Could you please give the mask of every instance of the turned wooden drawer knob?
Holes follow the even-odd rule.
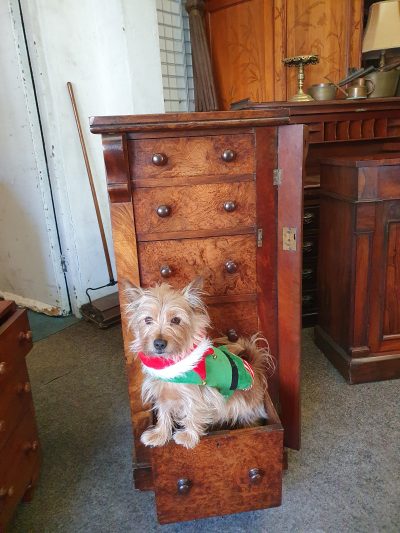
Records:
[[[261,470],[258,468],[251,468],[248,473],[250,481],[250,483],[256,485],[260,483],[262,479],[263,475]]]
[[[314,243],[311,241],[305,241],[303,244],[303,251],[304,253],[308,253],[312,251],[314,247]]]
[[[232,328],[227,331],[227,337],[230,342],[235,342],[238,340],[239,336],[236,331],[236,330]]]
[[[29,330],[25,332],[20,332],[18,337],[21,342],[28,342],[32,341],[32,332],[33,331]]]
[[[312,268],[304,268],[302,272],[302,278],[306,280],[309,279],[311,279],[313,275],[313,271],[314,272]]]
[[[28,393],[31,391],[31,387],[29,382],[27,381],[28,382],[19,383],[18,386],[17,390],[18,394]]]
[[[0,420],[0,432],[4,431],[6,426],[6,424],[4,420]]]
[[[3,375],[5,375],[7,368],[7,366],[5,362],[0,362],[0,376]]]
[[[156,153],[152,155],[152,163],[157,166],[162,166],[166,165],[168,161],[168,157],[163,153]]]
[[[171,213],[171,208],[167,205],[161,205],[157,207],[156,211],[158,216],[162,218],[168,217]]]
[[[160,273],[162,277],[167,278],[171,276],[172,275],[172,271],[170,267],[167,265],[162,265],[160,269]]]
[[[232,150],[231,149],[227,149],[225,150],[224,150],[221,156],[222,160],[225,162],[229,162],[233,161],[236,157],[236,153]]]
[[[183,478],[181,479],[179,479],[177,483],[177,490],[179,495],[184,495],[189,493],[191,486],[191,482],[189,479]]]
[[[237,265],[234,261],[230,260],[228,260],[225,264],[225,269],[227,273],[231,274],[236,273],[238,269]]]
[[[33,440],[33,441],[25,443],[23,447],[24,452],[26,453],[35,452],[37,451],[39,447],[39,443],[37,440]]]
[[[4,499],[7,497],[12,497],[14,493],[14,487],[12,486],[8,487],[0,487],[0,499]]]
[[[303,218],[304,224],[309,224],[313,221],[315,217],[315,213],[313,212],[305,212]]]
[[[223,205],[225,211],[227,212],[231,212],[235,211],[236,207],[236,202],[234,201],[226,201]]]

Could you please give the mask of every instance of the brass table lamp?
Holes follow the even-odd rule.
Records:
[[[302,102],[315,100],[309,95],[303,92],[303,88],[305,75],[304,74],[304,66],[310,64],[317,64],[319,61],[319,57],[316,55],[304,55],[282,59],[284,65],[290,67],[294,66],[298,68],[297,78],[298,86],[298,92],[294,96],[290,98],[290,101],[295,101]]]

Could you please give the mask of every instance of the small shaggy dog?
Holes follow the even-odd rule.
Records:
[[[267,386],[265,374],[267,370],[274,370],[273,360],[267,349],[259,348],[256,343],[265,339],[254,337],[249,339],[241,338],[236,343],[215,348],[206,334],[209,323],[209,316],[201,298],[202,280],[198,278],[182,290],[176,290],[164,283],[149,289],[134,287],[126,289],[128,300],[127,310],[130,327],[136,337],[131,347],[140,357],[144,374],[142,390],[143,401],[152,403],[157,414],[157,424],[142,433],[141,440],[146,446],[162,446],[172,438],[179,444],[188,448],[194,448],[210,426],[226,424],[231,425],[249,425],[266,416],[264,405],[264,394]]]

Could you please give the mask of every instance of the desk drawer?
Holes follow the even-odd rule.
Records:
[[[165,446],[153,449],[152,454],[153,475],[158,518],[161,523],[166,523],[220,515],[277,506],[281,504],[282,478],[283,431],[271,403],[266,411],[271,413],[268,425],[236,430],[218,431],[205,436],[193,450],[186,449],[171,442]]]
[[[211,304],[207,306],[211,322],[211,336],[215,338],[227,336],[231,342],[235,342],[237,337],[242,336],[250,336],[255,334],[259,329],[258,324],[257,305],[256,296],[253,301],[232,302]]]
[[[141,286],[151,286],[156,283],[165,281],[178,288],[182,288],[197,276],[202,276],[204,280],[204,289],[207,294],[212,295],[252,294],[256,293],[256,240],[255,235],[239,235],[241,236],[222,237],[203,239],[189,239],[173,240],[138,243]]]
[[[255,181],[245,182],[210,184],[176,187],[141,188],[134,191],[134,201],[135,223],[139,240],[153,240],[151,235],[173,232],[179,232],[225,230],[231,230],[243,227],[255,227],[256,221],[256,204]]]
[[[129,141],[129,146],[131,166],[131,175],[137,186],[146,186],[146,180],[153,178],[161,185],[167,185],[170,180],[184,179],[186,184],[197,176],[221,176],[247,174],[255,173],[255,160],[254,137],[248,134],[240,135],[223,135],[195,137],[161,138]]]
[[[10,519],[17,505],[24,495],[26,490],[37,477],[40,463],[40,445],[38,439],[36,425],[32,414],[28,413],[21,421],[14,433],[7,442],[7,460],[0,460],[0,530],[1,532]]]
[[[0,451],[3,446],[18,424],[23,417],[25,413],[29,411],[33,414],[32,405],[32,396],[29,378],[24,362],[14,373],[12,377],[4,385],[1,390],[0,415]]]
[[[0,325],[0,387],[4,387],[4,384],[21,364],[25,356],[32,349],[32,337],[27,316],[27,311],[23,308],[13,313],[4,323]]]

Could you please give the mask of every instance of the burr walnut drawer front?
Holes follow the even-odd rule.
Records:
[[[221,176],[245,174],[252,174],[255,170],[254,136],[250,134],[241,134],[237,135],[221,135],[197,137],[187,137],[135,140],[129,142],[129,151],[132,176],[139,186],[146,186],[146,179],[155,178],[161,182],[183,178],[186,182],[197,176]]]
[[[21,309],[13,313],[4,323],[0,325],[0,388],[3,388],[5,383],[19,366],[21,362],[32,347],[32,335],[29,326],[26,309]]]
[[[152,466],[158,518],[161,523],[165,523],[226,514],[277,506],[281,504],[282,478],[283,432],[279,419],[270,417],[268,425],[250,428],[215,432],[205,436],[193,450],[188,450],[171,442],[167,446],[152,449]]]
[[[201,239],[187,239],[145,242],[139,243],[138,248],[141,285],[150,286],[158,282],[166,281],[177,288],[181,288],[198,276],[202,276],[204,280],[204,289],[207,294],[211,295],[252,294],[256,293],[256,242],[255,235],[238,235],[240,236],[220,237]]]
[[[210,316],[211,324],[211,336],[214,338],[225,336],[233,343],[241,336],[250,336],[254,334],[259,330],[257,310],[257,302],[254,294],[254,299],[250,301],[220,302],[208,304],[207,308]]]
[[[145,240],[152,234],[173,232],[194,231],[230,230],[240,228],[255,227],[256,198],[254,181],[210,184],[187,186],[150,188],[139,188],[134,191],[134,201],[135,223],[139,240]]]
[[[13,434],[7,442],[7,461],[0,462],[0,532],[10,519],[18,503],[23,496],[26,490],[31,484],[33,476],[37,476],[40,458],[40,447],[37,435],[36,425],[33,418],[29,413],[21,422]]]

